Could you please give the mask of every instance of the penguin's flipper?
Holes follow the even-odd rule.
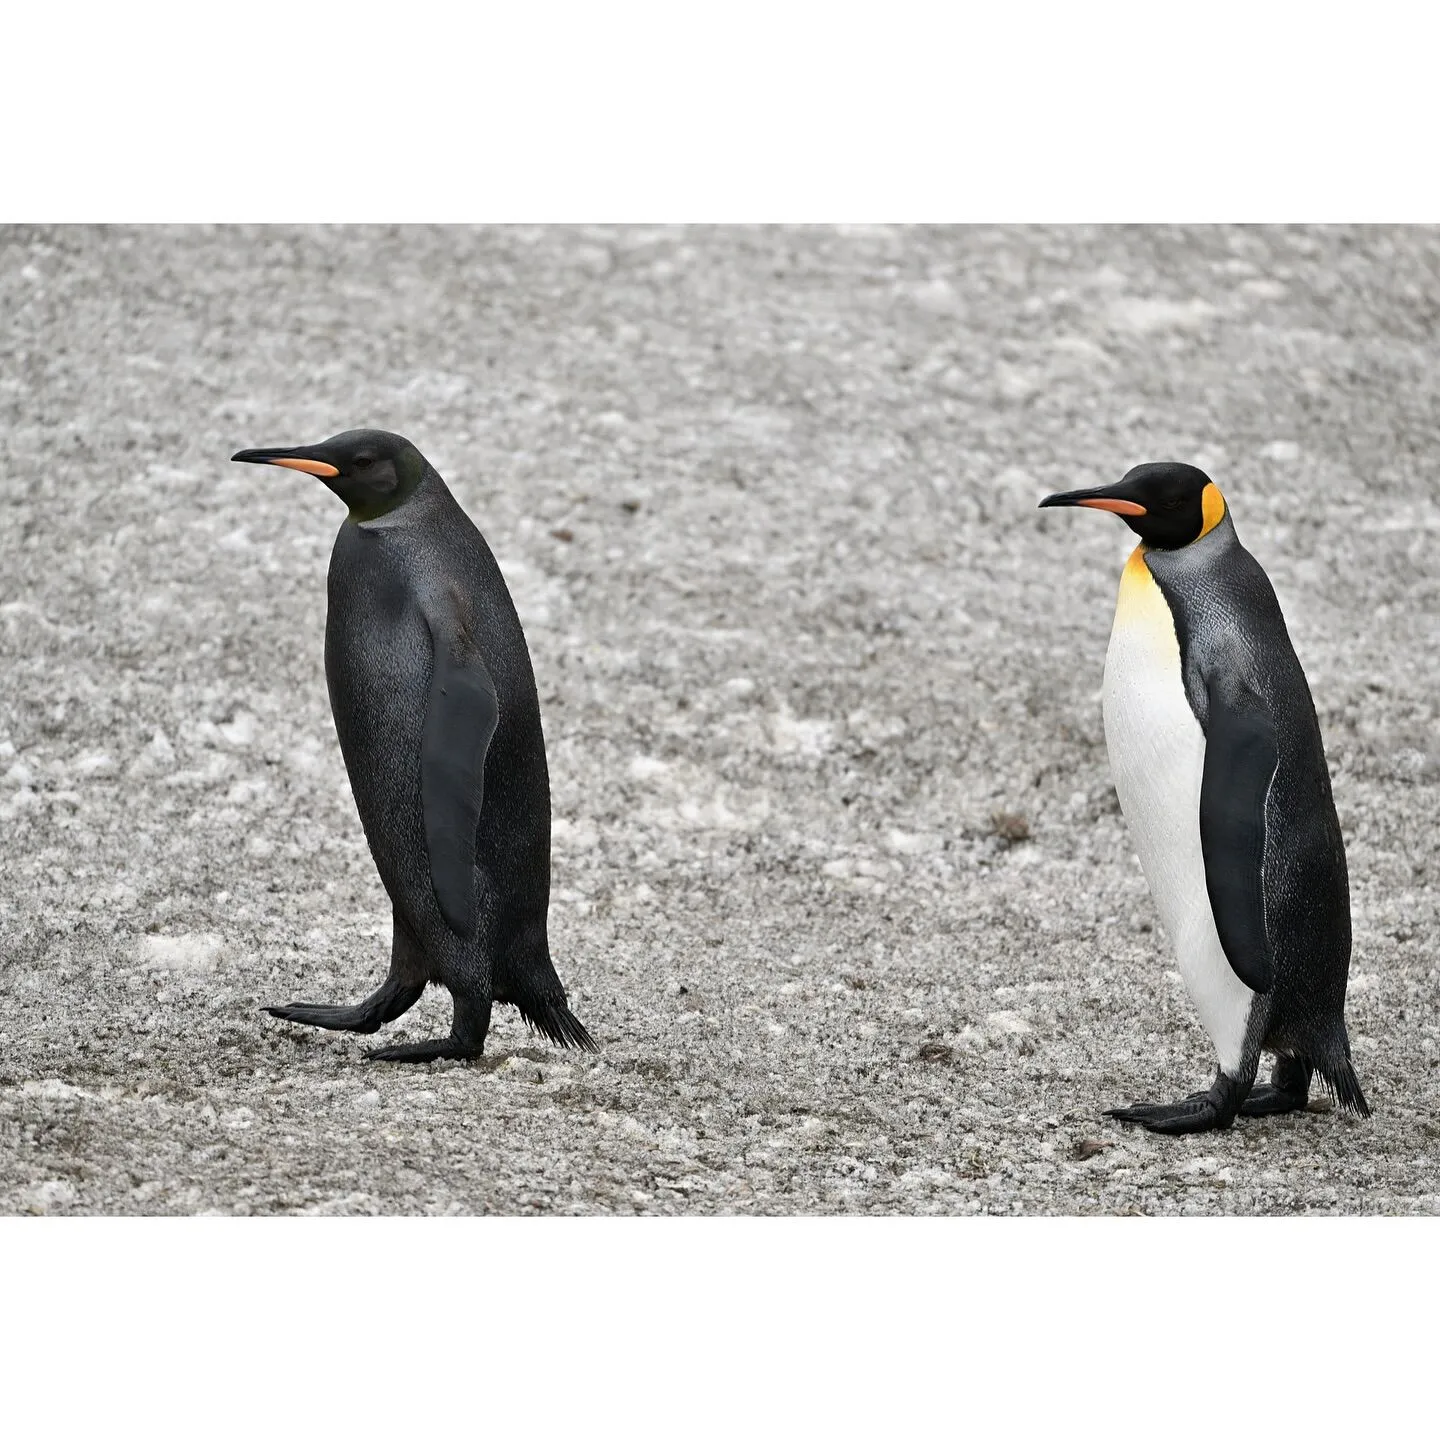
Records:
[[[479,918],[475,874],[477,828],[482,808],[486,754],[499,720],[495,686],[460,617],[430,617],[434,662],[421,743],[421,795],[432,886],[441,913],[450,930],[464,938],[474,936]]]
[[[1220,942],[1233,971],[1246,986],[1261,994],[1271,991],[1275,975],[1274,955],[1266,929],[1263,878],[1266,803],[1279,760],[1276,726],[1259,694],[1228,675],[1208,683],[1208,718],[1200,803],[1199,826],[1208,893]]]

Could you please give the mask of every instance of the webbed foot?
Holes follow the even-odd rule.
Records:
[[[483,1052],[483,1045],[468,1045],[451,1036],[436,1040],[406,1043],[364,1051],[366,1060],[412,1063],[421,1063],[441,1059],[477,1059]]]
[[[1288,1113],[1307,1108],[1312,1069],[1306,1061],[1292,1056],[1281,1056],[1277,1060],[1269,1083],[1255,1086],[1240,1108],[1240,1115],[1255,1117]]]
[[[1139,1104],[1106,1111],[1107,1116],[1129,1123],[1138,1124],[1153,1132],[1174,1135],[1197,1133],[1230,1127],[1249,1089],[1220,1070],[1212,1087],[1173,1104]]]

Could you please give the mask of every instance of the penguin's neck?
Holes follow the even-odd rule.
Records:
[[[1197,539],[1187,545],[1172,549],[1139,545],[1131,557],[1131,563],[1137,563],[1161,581],[1173,579],[1178,581],[1187,576],[1196,581],[1212,570],[1225,554],[1240,544],[1228,507],[1210,522]]]
[[[1207,525],[1198,538],[1187,545],[1173,549],[1150,546],[1141,541],[1132,551],[1122,573],[1117,599],[1116,624],[1138,624],[1169,636],[1174,634],[1174,628],[1168,603],[1162,599],[1159,581],[1190,575],[1197,578],[1223,553],[1240,543],[1226,507],[1213,516],[1207,515]]]
[[[400,484],[392,494],[370,501],[351,505],[347,519],[351,522],[369,529],[406,523],[405,511],[413,503],[419,500],[428,489],[432,488],[428,482],[431,472],[427,466],[422,466],[412,478],[401,474]]]

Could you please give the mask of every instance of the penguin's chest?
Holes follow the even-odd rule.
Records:
[[[1185,694],[1180,650],[1171,610],[1137,548],[1124,572],[1105,666],[1103,709],[1107,747],[1117,794],[1162,922],[1171,941],[1186,985],[1227,1069],[1238,1063],[1252,994],[1232,971],[1220,945],[1207,890],[1199,823],[1200,792],[1205,760],[1206,738]]]
[[[373,791],[375,804],[389,814],[418,782],[420,747],[431,663],[429,634],[422,615],[404,581],[375,566],[370,574],[332,574],[326,632],[325,663],[332,710],[345,761],[364,815]],[[397,796],[384,794],[393,785]]]
[[[1184,692],[1180,651],[1170,608],[1137,551],[1124,572],[1105,666],[1103,708],[1107,747],[1117,792],[1163,918],[1192,889],[1205,893],[1199,826],[1199,800],[1206,740]]]

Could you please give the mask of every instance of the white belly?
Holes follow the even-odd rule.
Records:
[[[1184,695],[1178,644],[1169,608],[1137,549],[1124,572],[1105,668],[1103,710],[1107,748],[1118,797],[1163,925],[1172,942],[1187,990],[1218,1052],[1221,1067],[1232,1075],[1239,1067],[1253,992],[1235,975],[1221,947],[1207,891],[1199,825],[1199,803],[1206,739]]]

